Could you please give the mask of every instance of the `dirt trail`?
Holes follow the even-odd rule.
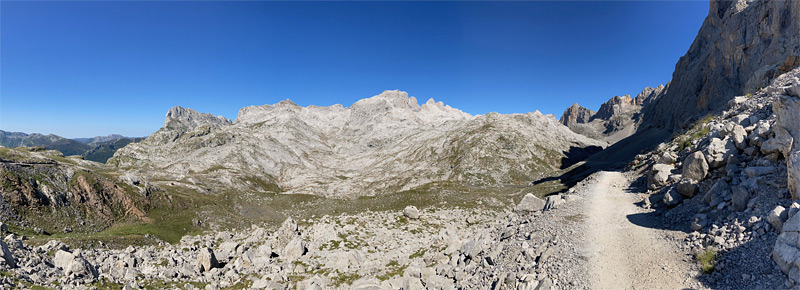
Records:
[[[591,284],[593,289],[682,289],[688,275],[685,271],[689,268],[680,251],[674,244],[665,241],[663,230],[642,225],[657,224],[652,219],[642,214],[643,210],[634,204],[638,201],[635,195],[624,191],[629,183],[623,174],[616,172],[601,172],[597,175],[597,184],[591,187],[586,205],[588,233],[587,238],[587,248],[590,262]]]

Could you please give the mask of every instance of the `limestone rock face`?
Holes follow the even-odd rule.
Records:
[[[800,263],[800,242],[797,241],[800,236],[800,214],[795,214],[788,219],[783,225],[781,233],[778,237],[772,253],[772,258],[781,269],[785,273],[789,274],[789,278],[793,280],[796,283],[800,283],[800,275],[797,275]]]
[[[192,109],[184,108],[180,106],[177,106],[170,109],[166,115],[164,126],[166,128],[176,129],[191,130],[205,124],[216,125],[227,125],[231,124],[231,121],[221,116],[213,116],[212,114],[200,113]]]
[[[119,150],[108,163],[119,168],[135,168],[135,173],[151,179],[174,180],[192,179],[191,183],[211,191],[232,189],[311,194],[340,197],[356,195],[370,195],[408,190],[433,182],[447,181],[461,184],[486,185],[527,184],[543,172],[559,169],[570,161],[575,152],[590,146],[600,147],[606,144],[575,133],[562,125],[552,116],[537,112],[505,115],[495,113],[473,116],[432,100],[419,106],[415,98],[402,91],[386,91],[376,96],[360,100],[349,107],[338,105],[326,107],[311,106],[301,107],[287,100],[274,105],[254,106],[241,109],[235,122],[231,123],[209,114],[199,114],[190,109],[174,108],[168,114],[166,126],[139,143],[129,145]]]
[[[575,103],[567,109],[562,115],[559,121],[566,126],[570,127],[580,123],[585,123],[589,122],[591,118],[595,115],[595,112],[591,110],[579,105],[578,103]]]
[[[646,125],[665,128],[674,128],[688,124],[695,118],[710,111],[721,109],[730,100],[737,96],[753,93],[758,89],[766,86],[770,80],[798,65],[798,56],[800,56],[800,26],[800,1],[725,1],[711,0],[709,13],[689,50],[678,62],[671,81],[663,97],[659,98],[644,110]]]
[[[611,98],[610,100],[603,104],[601,106],[597,113],[592,117],[595,119],[609,119],[614,116],[623,113],[633,110],[638,109],[633,99],[628,94],[623,96],[616,96]]]
[[[660,85],[655,88],[649,87],[645,88],[636,98],[631,98],[630,95],[620,96],[613,97],[603,104],[596,113],[575,103],[564,112],[560,120],[562,124],[568,127],[575,132],[596,139],[604,140],[610,143],[614,143],[631,135],[635,132],[641,120],[641,116],[640,112],[643,105],[648,104],[659,97],[664,92],[664,85]]]
[[[648,104],[660,96],[664,91],[665,87],[664,85],[660,85],[654,88],[652,87],[647,87],[634,98],[634,104],[638,106],[644,106]]]
[[[784,88],[785,95],[776,101],[772,107],[776,115],[776,125],[779,130],[776,130],[776,139],[783,138],[785,144],[779,147],[787,161],[788,175],[788,186],[793,199],[797,200],[800,196],[800,140],[800,110],[800,79],[795,78],[792,85]],[[782,134],[777,133],[782,132]]]

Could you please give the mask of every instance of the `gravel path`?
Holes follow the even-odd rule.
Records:
[[[586,220],[588,228],[586,250],[589,256],[592,289],[685,289],[683,283],[690,274],[686,271],[691,268],[681,251],[675,244],[666,242],[663,230],[648,226],[657,224],[652,217],[648,217],[645,210],[635,205],[638,200],[637,196],[624,190],[629,185],[629,181],[621,172],[602,172],[596,175],[596,185],[588,188],[589,191],[585,205],[588,216]]]

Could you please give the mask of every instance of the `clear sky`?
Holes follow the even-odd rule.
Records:
[[[122,2],[28,2],[0,1],[0,130],[49,133],[70,137],[85,137],[118,133],[129,136],[146,136],[160,128],[168,108],[178,105],[234,119],[240,107],[275,103],[288,98],[301,105],[349,104],[390,89],[405,90],[422,102],[432,98],[472,114],[529,112],[537,110],[558,116],[574,101],[594,110],[613,95],[636,94],[645,87],[668,83],[677,60],[687,51],[708,11],[708,1],[631,2],[208,2],[160,1]]]

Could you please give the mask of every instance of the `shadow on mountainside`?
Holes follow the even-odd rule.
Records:
[[[665,129],[653,128],[641,129],[636,133],[600,151],[590,155],[583,163],[578,163],[559,176],[548,177],[537,180],[532,183],[534,185],[552,181],[557,181],[569,188],[573,186],[581,180],[594,173],[602,170],[606,170],[623,167],[629,162],[633,160],[636,155],[659,144],[664,141],[670,136],[671,132]],[[575,160],[575,156],[579,154],[577,150],[573,153],[572,147],[565,158],[561,160],[563,165],[565,160],[570,160],[571,156]]]
[[[565,157],[561,159],[561,165],[560,169],[566,169],[576,164],[581,161],[585,160],[594,154],[599,152],[603,150],[603,148],[599,146],[595,146],[581,147],[571,146],[568,151],[564,152]]]

